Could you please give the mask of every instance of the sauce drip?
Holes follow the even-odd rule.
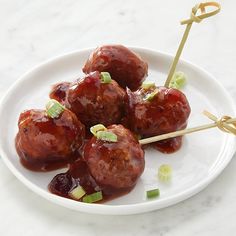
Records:
[[[178,137],[177,137],[164,140],[153,143],[152,146],[153,147],[159,151],[163,153],[169,154],[177,151],[181,148],[182,144],[182,136]]]
[[[18,124],[19,130],[16,136],[15,143],[16,150],[20,158],[22,165],[28,169],[35,171],[49,171],[63,167],[77,159],[83,144],[85,135],[85,131],[84,126],[73,113],[68,110],[63,111],[58,118],[53,119],[47,116],[44,110],[32,109],[21,113]]]
[[[82,199],[75,199],[71,197],[69,193],[76,187],[78,186],[82,186],[86,193],[87,194],[91,194],[102,190],[103,198],[99,203],[101,203],[116,198],[125,194],[126,194],[132,190],[134,186],[132,188],[120,189],[115,189],[108,186],[102,186],[97,183],[96,182],[89,172],[86,162],[82,159],[80,159],[71,164],[70,165],[69,170],[65,173],[61,173],[55,176],[49,184],[48,187],[49,191],[52,193],[62,197],[68,198],[79,201],[82,201]]]

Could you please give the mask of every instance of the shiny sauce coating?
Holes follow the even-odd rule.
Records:
[[[78,186],[82,186],[86,193],[87,194],[91,194],[102,190],[103,199],[99,202],[101,203],[118,197],[128,193],[132,190],[134,186],[127,188],[118,189],[107,186],[102,186],[98,185],[94,178],[91,175],[88,169],[86,162],[81,158],[71,164],[69,169],[66,173],[62,173],[55,176],[49,184],[48,188],[50,192],[59,196],[79,201],[82,201],[82,199],[75,199],[70,195],[70,191],[71,191]]]
[[[105,45],[100,47],[99,47],[94,51],[91,54],[89,58],[83,68],[83,73],[89,73],[93,71],[97,71],[101,72],[105,71],[110,73],[112,78],[117,81],[120,86],[124,88],[128,87],[132,90],[138,89],[147,76],[148,72],[148,64],[138,55],[133,52],[129,49],[121,45]]]
[[[84,78],[75,82],[71,84],[67,93],[67,102],[66,106],[74,112],[82,123],[89,129],[90,127],[99,123],[108,126],[108,125],[120,123],[122,117],[124,112],[124,103],[125,91],[113,80],[109,83],[102,83],[101,78],[101,74],[98,72],[92,72],[84,77]]]
[[[64,197],[71,198],[70,191],[78,186],[82,186],[87,195],[98,191],[102,191],[103,197],[103,201],[112,199],[129,192],[133,189],[142,173],[145,165],[144,152],[137,140],[130,131],[121,125],[112,125],[107,128],[107,131],[114,133],[117,137],[117,142],[104,141],[93,137],[88,141],[84,148],[83,156],[81,156],[78,160],[71,164],[69,170],[65,173],[59,174],[55,176],[49,185],[50,192]],[[80,198],[75,200],[81,200]]]
[[[126,114],[128,121],[128,127],[135,133],[141,136],[141,138],[145,138],[154,136],[179,130],[186,128],[189,115],[191,110],[189,104],[185,95],[180,91],[172,88],[158,87],[154,86],[147,89],[142,88],[134,92],[127,89],[127,107]],[[182,140],[181,136],[176,138],[170,139],[157,142],[150,145],[162,152],[167,153],[171,153],[178,150],[181,146]],[[147,99],[154,91],[157,94],[151,99]]]
[[[18,125],[19,129],[15,141],[15,146],[21,162],[26,168],[35,171],[49,171],[64,166],[74,160],[76,156],[83,144],[85,135],[85,130],[84,126],[71,111],[67,110],[63,111],[58,118],[49,118],[44,110],[31,109],[20,114]]]
[[[49,96],[51,99],[54,99],[63,104],[65,104],[67,93],[68,90],[71,83],[69,82],[60,82],[62,83],[58,83],[54,85],[53,85],[51,90]]]

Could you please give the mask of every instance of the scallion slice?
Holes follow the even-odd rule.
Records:
[[[153,189],[146,192],[146,194],[147,198],[151,199],[149,198],[155,198],[160,196],[160,190],[158,189]]]
[[[146,90],[150,88],[155,87],[155,83],[153,82],[143,82],[141,86],[141,88],[145,89]]]
[[[151,93],[147,94],[145,98],[144,99],[144,100],[151,101],[152,101],[154,97],[158,94],[158,90],[157,89]]]
[[[96,124],[98,125],[95,125],[90,128],[90,131],[95,137],[97,133],[99,131],[106,131],[107,129],[104,125],[100,124]]]
[[[100,75],[101,73],[101,78],[100,76],[102,83],[108,83],[112,82],[111,76],[110,76],[109,72],[101,72]]]
[[[69,196],[73,198],[74,199],[78,200],[82,198],[86,193],[82,187],[81,186],[77,186],[77,187],[73,189],[73,190],[69,192]]]
[[[165,182],[170,181],[170,180],[172,177],[172,168],[171,166],[167,164],[164,164],[160,166],[158,170],[158,176],[159,180]]]
[[[182,72],[176,72],[173,76],[170,83],[169,87],[174,88],[179,90],[183,88],[185,86],[186,82],[186,75]]]
[[[98,131],[96,134],[97,139],[99,139],[105,141],[113,142],[117,142],[117,135],[109,131]]]
[[[85,195],[82,200],[83,202],[88,203],[93,203],[99,201],[103,199],[102,193],[100,190],[99,192],[95,192],[95,193],[89,195]]]
[[[57,101],[53,99],[51,99],[51,101],[50,99],[46,105],[46,112],[48,116],[52,118],[56,118],[59,117],[59,116],[65,109],[66,108]]]

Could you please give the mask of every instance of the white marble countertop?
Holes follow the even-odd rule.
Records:
[[[24,0],[0,0],[0,27],[1,31],[0,44],[0,95],[2,96],[9,87],[20,75],[39,63],[51,57],[75,50],[108,43],[118,43],[128,45],[145,47],[168,52],[174,54],[182,34],[184,27],[179,25],[179,20],[188,17],[190,9],[197,2],[193,0],[166,0],[130,1],[120,0],[76,0],[44,1],[36,0],[32,1]],[[236,176],[236,161],[234,157],[230,164],[217,179],[204,190],[190,199],[171,207],[150,213],[130,216],[101,216],[84,214],[72,211],[53,204],[38,196],[29,190],[13,176],[0,159],[0,235],[38,236],[45,235],[55,236],[66,235],[136,235],[160,235],[164,236],[187,235],[215,236],[230,235],[236,230],[235,218],[236,212],[236,185],[232,184]],[[221,14],[198,25],[194,25],[182,57],[206,69],[216,77],[228,90],[231,95],[236,99],[235,71],[236,65],[235,57],[236,53],[236,33],[235,28],[236,16],[235,12],[236,2],[232,0],[222,2],[222,10]]]

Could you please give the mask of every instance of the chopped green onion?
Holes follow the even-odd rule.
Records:
[[[141,88],[145,89],[146,90],[150,88],[155,87],[155,83],[153,82],[143,82],[141,86]]]
[[[169,181],[172,177],[172,167],[170,165],[164,164],[160,166],[158,170],[158,176],[159,180],[164,182]]]
[[[171,80],[170,85],[169,87],[174,88],[179,90],[183,88],[185,86],[186,82],[186,75],[182,72],[176,72],[173,76]]]
[[[106,131],[107,129],[104,125],[100,124],[96,124],[98,125],[95,125],[90,128],[90,131],[95,137],[97,133],[99,131]]]
[[[146,193],[147,198],[151,199],[149,198],[155,198],[160,196],[160,190],[158,189],[152,189],[154,190],[150,190],[146,192]]]
[[[53,99],[51,99],[51,101],[50,99],[46,105],[46,112],[48,116],[52,118],[56,118],[59,117],[59,116],[65,109],[66,108],[57,101]]]
[[[112,132],[108,131],[107,132],[107,128],[104,125],[100,124],[98,124],[90,128],[91,133],[98,139],[105,141],[113,142],[117,142],[117,135]]]
[[[117,135],[109,131],[98,131],[96,134],[97,139],[99,139],[105,141],[113,142],[117,142]]]
[[[83,197],[86,193],[82,187],[81,186],[77,186],[77,187],[73,189],[73,190],[69,192],[69,196],[77,200],[78,200]]]
[[[99,201],[103,199],[102,193],[100,190],[99,192],[95,192],[95,193],[89,195],[85,195],[82,200],[83,202],[87,203],[91,203]]]
[[[156,88],[156,90],[151,93],[150,93],[147,95],[146,96],[144,99],[144,100],[151,101],[152,101],[154,97],[158,94],[158,90]]]
[[[101,75],[101,79],[102,83],[108,83],[112,82],[111,76],[110,76],[109,72],[102,72],[100,73]]]

